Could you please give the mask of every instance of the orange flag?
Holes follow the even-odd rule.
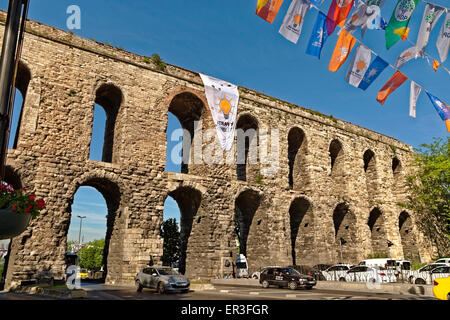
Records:
[[[377,100],[379,103],[383,105],[389,95],[393,92],[405,82],[408,78],[405,76],[399,71],[397,71],[389,80],[378,93]]]
[[[440,65],[440,64],[437,60],[433,60],[433,68],[435,72],[436,72]]]
[[[255,13],[259,16],[265,20],[270,23],[273,23],[274,20],[284,0],[258,0],[257,5],[256,11]]]
[[[346,60],[348,56],[352,50],[357,40],[349,33],[345,29],[341,29],[341,32],[339,36],[338,40],[331,59],[329,65],[329,71],[336,72],[342,65]]]

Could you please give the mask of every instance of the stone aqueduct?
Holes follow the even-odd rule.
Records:
[[[374,252],[388,252],[387,239],[394,243],[389,252],[392,257],[430,259],[430,248],[414,225],[414,215],[396,205],[406,197],[402,179],[408,172],[412,154],[411,147],[389,137],[264,95],[241,87],[237,128],[278,128],[280,139],[279,171],[274,175],[260,176],[262,163],[245,166],[196,164],[182,166],[182,173],[165,172],[166,156],[166,132],[169,111],[176,115],[183,127],[194,133],[193,121],[201,119],[203,128],[214,128],[199,74],[171,65],[163,72],[143,57],[70,34],[30,20],[27,28],[17,84],[24,100],[14,149],[8,150],[6,180],[17,187],[24,186],[46,200],[47,208],[24,233],[13,240],[5,286],[11,287],[42,272],[50,272],[57,278],[64,278],[66,245],[74,194],[80,186],[93,186],[104,196],[108,207],[107,226],[107,284],[130,283],[140,268],[148,263],[151,255],[158,262],[163,243],[159,233],[166,196],[171,195],[180,206],[186,274],[193,278],[214,277],[220,270],[221,258],[235,255],[234,218],[236,211],[241,215],[241,228],[246,236],[240,250],[246,253],[251,271],[267,264],[301,264],[334,263],[340,261],[339,238],[347,239],[342,252],[344,261],[355,262]],[[89,160],[94,104],[102,105],[107,115],[102,162]],[[0,32],[3,36],[4,21]],[[5,21],[4,11],[0,18]]]

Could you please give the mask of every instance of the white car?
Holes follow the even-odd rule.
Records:
[[[347,273],[353,265],[347,264],[339,264],[330,267],[324,271],[322,271],[323,276],[324,276],[327,281],[345,281],[345,276],[346,278]]]
[[[412,275],[410,279],[410,282],[416,284],[433,284],[435,278],[443,278],[450,277],[450,267],[449,265],[441,264],[436,266],[436,264],[432,264],[424,267],[423,268],[418,270],[418,272]],[[421,269],[423,269],[426,268],[425,272]],[[428,267],[431,266],[432,268]]]
[[[449,264],[450,266],[450,258],[441,258],[434,262],[436,264]]]
[[[397,282],[397,278],[393,272],[388,272],[387,268],[376,266],[372,267],[366,266],[355,266],[348,271],[345,277],[345,281],[350,282],[371,282],[386,283]]]

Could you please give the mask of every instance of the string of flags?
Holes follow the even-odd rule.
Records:
[[[346,81],[353,86],[365,91],[388,66],[394,69],[395,73],[381,89],[377,96],[377,101],[383,105],[389,95],[402,85],[408,78],[400,70],[403,65],[414,59],[423,58],[436,71],[440,68],[450,74],[449,70],[441,64],[447,60],[450,46],[450,9],[424,0],[398,0],[388,24],[381,15],[381,9],[385,3],[385,0],[349,0],[333,0],[326,14],[318,7],[324,0],[292,0],[279,31],[281,35],[294,44],[298,42],[302,29],[304,20],[311,8],[315,8],[318,13],[305,53],[319,58],[328,37],[339,27],[338,39],[329,64],[329,71],[336,72],[345,63],[352,50],[357,46],[356,51],[346,73]],[[413,45],[398,56],[394,65],[387,62],[352,34],[360,28],[362,38],[367,30],[385,30],[386,49],[390,49],[400,40],[406,40]],[[416,82],[410,79],[411,84],[410,91],[410,116],[415,118],[417,100],[422,91],[426,92],[431,102],[442,119],[446,123],[447,131],[450,132],[450,106],[430,93]],[[279,11],[284,0],[258,0],[256,14],[269,23],[273,22]],[[408,37],[410,29],[409,24],[411,17],[419,1],[426,3],[416,43],[409,41]],[[436,44],[438,50],[440,62],[429,55],[426,51],[430,35],[443,15],[445,18],[440,30]],[[351,16],[352,8],[355,8]]]

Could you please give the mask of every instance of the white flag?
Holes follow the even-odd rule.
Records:
[[[437,47],[439,52],[441,63],[445,62],[448,56],[448,54],[450,46],[450,11],[446,8],[447,12],[444,22],[440,31],[436,44]]]
[[[381,29],[382,27],[382,22],[383,20],[381,16],[381,9],[383,6],[385,2],[385,0],[368,0],[366,4],[368,7],[369,12],[370,16],[368,20],[361,27],[361,35],[363,38],[367,29]]]
[[[344,26],[344,27],[349,33],[353,33],[361,26],[365,25],[374,20],[376,16],[379,12],[379,7],[374,5],[375,6],[367,6],[364,2],[360,2],[351,17],[347,21]]]
[[[409,48],[402,52],[398,57],[395,63],[394,67],[398,69],[399,69],[407,62],[418,57],[419,53],[418,55],[417,47],[415,46],[410,48]]]
[[[296,44],[300,36],[304,20],[305,17],[311,6],[311,3],[307,0],[293,0],[291,3],[287,13],[280,28],[279,33],[285,37],[288,40]]]
[[[418,98],[422,90],[422,88],[413,81],[411,81],[410,92],[410,108],[409,115],[414,118],[416,118],[416,106]]]
[[[238,87],[225,81],[202,74],[200,75],[205,86],[206,97],[208,102],[221,144],[223,150],[227,151],[231,150],[234,140],[236,123],[237,109],[239,101],[239,94]]]
[[[346,77],[346,81],[350,84],[355,87],[359,87],[362,80],[369,67],[371,60],[371,50],[362,44],[360,44],[351,62],[347,71]]]

